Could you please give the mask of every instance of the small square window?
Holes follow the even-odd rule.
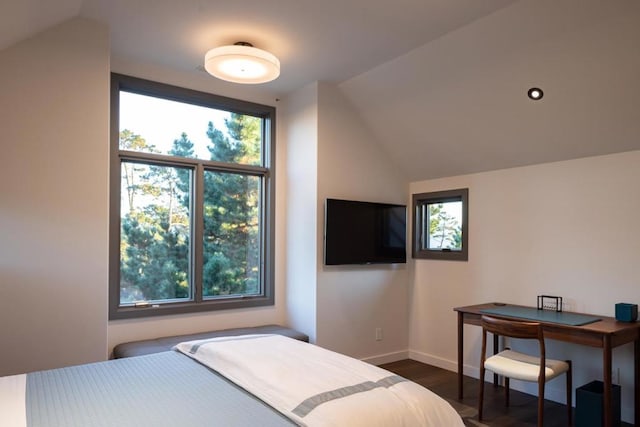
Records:
[[[413,258],[425,259],[459,260],[464,261],[468,260],[468,188],[419,194],[413,194],[414,225],[412,254]]]

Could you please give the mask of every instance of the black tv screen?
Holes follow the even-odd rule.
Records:
[[[332,199],[326,199],[325,210],[324,256],[326,265],[361,264],[399,263],[406,263],[406,206],[402,205]]]

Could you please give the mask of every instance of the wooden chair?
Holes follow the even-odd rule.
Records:
[[[505,394],[506,406],[509,406],[509,378],[538,383],[538,426],[543,427],[544,397],[545,383],[559,375],[566,372],[566,384],[568,419],[568,425],[572,424],[572,392],[571,361],[562,361],[546,359],[543,329],[540,323],[505,320],[483,315],[481,319],[482,333],[482,350],[480,366],[480,385],[478,419],[482,420],[485,369],[504,376],[505,382]],[[515,338],[537,340],[539,344],[539,358],[507,349],[493,356],[486,358],[486,344],[487,332],[497,335]]]

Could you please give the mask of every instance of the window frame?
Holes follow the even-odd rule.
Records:
[[[275,305],[275,275],[274,271],[275,241],[275,107],[225,97],[115,73],[111,73],[110,139],[109,218],[109,320],[147,317]],[[191,202],[192,219],[191,236],[192,300],[142,305],[120,306],[120,239],[121,161],[131,161],[149,164],[188,167],[193,169],[194,179]],[[195,158],[187,158],[149,153],[120,150],[119,143],[119,91],[124,91],[262,118],[263,127],[262,166],[227,163]],[[203,299],[202,277],[203,259],[203,217],[204,183],[197,176],[203,176],[205,170],[256,176],[263,178],[260,213],[261,266],[260,271],[261,294]]]
[[[412,195],[413,219],[412,248],[412,257],[416,259],[430,259],[441,260],[468,261],[468,188],[461,188],[450,190],[422,193]],[[454,251],[445,249],[423,249],[422,240],[424,235],[422,206],[433,204],[451,202],[462,201],[462,250],[458,251]]]

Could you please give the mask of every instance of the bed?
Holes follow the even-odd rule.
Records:
[[[425,388],[383,369],[313,345],[278,335],[244,335],[183,342],[170,351],[146,355],[0,378],[0,425],[8,427],[81,427],[116,426],[120,427],[163,426],[310,426],[463,426],[462,420],[448,403]]]

